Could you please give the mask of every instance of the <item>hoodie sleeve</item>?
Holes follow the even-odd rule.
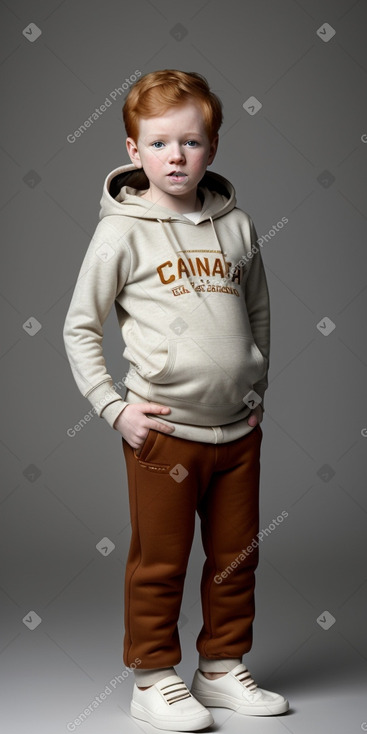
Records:
[[[270,346],[270,306],[268,289],[264,267],[259,247],[256,243],[258,238],[255,227],[251,218],[250,218],[251,244],[251,249],[247,256],[251,258],[248,265],[249,271],[246,281],[246,293],[245,297],[248,314],[255,343],[259,349],[266,361],[266,372],[263,378],[254,385],[254,390],[262,397],[262,406],[264,410],[264,394],[268,386],[268,377]]]
[[[103,326],[114,303],[116,297],[122,289],[127,279],[130,266],[129,250],[121,241],[121,237],[117,238],[116,233],[104,220],[98,224],[83,261],[66,317],[63,333],[65,347],[75,381],[83,396],[88,398],[97,414],[105,419],[111,427],[118,416],[127,404],[116,391],[112,377],[108,374],[102,348]]]

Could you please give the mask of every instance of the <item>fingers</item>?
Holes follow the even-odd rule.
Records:
[[[154,403],[135,403],[134,406],[140,411],[144,413],[155,414],[161,414],[165,413],[166,414],[170,412],[170,407],[161,405]]]
[[[175,430],[173,426],[169,425],[159,422],[155,421],[154,419],[148,418],[149,422],[149,429],[155,430],[161,432],[169,434],[173,432]]]
[[[252,428],[256,427],[256,425],[261,423],[263,419],[263,409],[261,404],[259,404],[256,408],[252,410],[248,418],[248,423]]]
[[[149,430],[155,430],[166,434],[170,434],[174,431],[174,427],[168,423],[159,422],[155,419],[156,415],[165,415],[171,412],[169,407],[147,402],[147,403],[128,404],[116,419],[115,426],[131,446],[135,449],[139,449],[143,444],[148,434]]]

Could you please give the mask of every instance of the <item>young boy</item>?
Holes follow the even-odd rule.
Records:
[[[135,682],[130,714],[163,730],[196,731],[214,722],[206,706],[229,708],[246,715],[279,715],[289,708],[283,696],[259,689],[242,662],[242,655],[251,649],[255,577],[258,558],[260,445],[262,437],[261,423],[269,362],[269,297],[255,227],[250,217],[236,207],[235,190],[225,178],[206,170],[215,157],[222,118],[221,103],[200,74],[165,69],[145,75],[130,90],[123,109],[130,164],[115,169],[106,178],[101,201],[100,220],[84,259],[63,330],[65,345],[76,383],[101,417],[121,434],[127,469],[132,533],[125,580],[125,613],[124,664],[135,668]],[[196,511],[200,517],[203,546],[206,555],[201,584],[203,623],[198,639],[199,664],[190,692],[173,667],[182,659],[177,627],[186,571],[193,538]],[[123,400],[108,375],[102,349],[103,325],[114,303],[130,368],[124,380],[127,390]]]

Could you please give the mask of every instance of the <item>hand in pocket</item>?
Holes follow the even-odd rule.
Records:
[[[132,448],[139,450],[143,445],[150,430],[155,430],[170,434],[174,431],[174,427],[161,423],[146,415],[146,413],[165,416],[170,413],[170,407],[148,402],[144,403],[130,404],[125,407],[114,422],[114,428],[120,432],[123,437]]]

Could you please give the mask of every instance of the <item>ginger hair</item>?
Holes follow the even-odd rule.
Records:
[[[122,110],[124,123],[127,135],[137,142],[139,134],[139,119],[163,115],[170,107],[178,107],[183,104],[192,101],[197,102],[200,106],[203,114],[205,129],[211,143],[215,137],[223,121],[222,106],[221,100],[210,90],[207,80],[201,75],[195,72],[185,72],[178,70],[165,69],[146,74],[131,87]]]

